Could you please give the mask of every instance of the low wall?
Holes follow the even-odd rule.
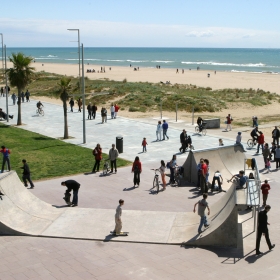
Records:
[[[203,122],[206,122],[205,128],[207,129],[216,128],[220,128],[220,119],[218,118],[214,118],[216,119],[203,119]]]

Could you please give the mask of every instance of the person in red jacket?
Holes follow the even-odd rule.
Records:
[[[261,185],[262,194],[263,198],[263,205],[261,206],[265,207],[266,205],[266,203],[268,196],[270,188],[270,185],[268,184],[268,180],[266,180],[265,179],[264,184]]]
[[[115,107],[114,119],[115,118],[116,119],[118,112],[120,108],[116,103],[114,107]]]
[[[10,172],[11,169],[10,164],[10,157],[9,159],[10,150],[5,147],[6,146],[1,146],[2,149],[0,151],[3,155],[3,160],[1,173],[5,172],[4,171],[4,168],[7,161],[8,168]]]
[[[101,144],[97,144],[94,150],[93,149],[93,154],[95,158],[95,162],[92,172],[93,173],[97,172],[95,171],[96,169],[98,173],[99,171],[100,162],[102,158],[102,149],[100,145]]]
[[[142,165],[138,156],[136,156],[135,159],[134,163],[133,161],[132,172],[134,172],[134,180],[133,178],[134,185],[134,189],[137,184],[139,188],[140,182],[140,174],[142,171]]]
[[[226,118],[226,123],[227,125],[226,130],[227,132],[229,128],[230,132],[232,130],[231,123],[233,120],[230,114],[228,114],[228,116]]]
[[[264,135],[260,130],[259,133],[258,140],[257,153],[259,153],[259,148],[261,145],[262,151],[263,153],[264,145],[264,141],[265,143],[264,139]]]

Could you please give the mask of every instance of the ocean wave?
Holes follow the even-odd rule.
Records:
[[[137,63],[141,63],[150,62],[147,60],[142,60],[144,61],[140,60],[125,60],[128,62]]]
[[[56,57],[41,57],[37,58],[33,58],[36,60],[54,60],[59,58]]]
[[[67,58],[69,59],[65,59],[63,60],[72,61],[77,61],[80,59],[76,58]],[[99,59],[84,59],[84,61],[102,61]]]
[[[163,63],[172,63],[175,61],[168,61],[154,60],[156,61],[152,61],[150,62]]]
[[[276,74],[276,75],[280,73],[276,72],[268,71],[248,71],[236,70],[234,69],[229,72],[240,73],[248,73],[263,74]]]
[[[242,64],[228,63],[214,62],[208,61],[210,62],[197,62],[185,61],[180,62],[183,64],[187,64],[204,65],[223,66],[228,66],[245,67],[276,67],[274,66],[267,66],[266,64],[260,63],[252,63]]]

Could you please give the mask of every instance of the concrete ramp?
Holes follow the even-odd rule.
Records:
[[[202,157],[209,160],[210,172],[209,182],[212,183],[213,173],[219,170],[224,180],[223,189],[228,190],[232,184],[226,181],[231,178],[233,174],[237,174],[239,171],[244,169],[244,162],[245,156],[243,152],[241,147],[237,145],[231,145],[229,146],[224,146],[210,149],[202,150],[196,150],[189,152],[187,159],[184,164],[184,176],[188,181],[192,183],[197,184],[198,180],[197,171],[197,165]]]
[[[198,235],[197,233],[200,217],[195,213],[146,211],[126,210],[123,211],[123,229],[130,232],[129,237],[113,237],[108,234],[114,227],[114,209],[105,209],[73,208],[69,207],[61,208],[56,208],[42,201],[35,196],[27,189],[24,186],[14,171],[3,174],[0,174],[0,190],[5,194],[0,201],[0,234],[5,235],[22,235],[63,238],[95,240],[110,240],[126,242],[137,242],[167,244],[178,244],[216,246],[231,246],[235,247],[237,243],[237,213],[235,209],[235,188],[231,187],[227,193],[222,196],[220,200],[212,206],[210,201],[211,215],[209,216],[210,226],[202,234]]]

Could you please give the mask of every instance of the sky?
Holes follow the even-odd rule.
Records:
[[[186,0],[105,0],[50,0],[46,1],[30,0],[10,0],[1,5],[0,31],[3,35],[3,40],[7,47],[72,47],[75,43],[69,41],[77,41],[77,32],[66,31],[71,28],[80,30],[80,41],[87,47],[180,47],[233,48],[280,48],[280,21],[279,17],[280,5],[279,0]]]

